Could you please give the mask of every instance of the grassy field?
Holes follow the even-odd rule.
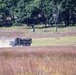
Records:
[[[33,41],[32,46],[49,46],[56,45],[54,46],[62,45],[60,46],[65,45],[72,45],[76,44],[76,36],[67,36],[65,37],[59,37],[47,38],[34,38]]]
[[[39,25],[35,26],[35,32],[34,33],[45,33],[43,34],[48,33],[56,33],[56,27],[51,27],[45,28],[44,25]],[[29,32],[33,33],[33,30],[32,28],[25,25],[26,26],[18,26],[6,27],[1,27],[0,30],[18,30],[25,31],[26,33],[26,30],[29,34]],[[60,28],[58,26],[58,32],[63,32],[76,31],[76,26],[70,26],[66,27]]]
[[[57,48],[49,47],[32,47],[28,48],[30,47],[20,48],[9,48],[3,49],[1,50],[0,48],[0,75],[75,75],[76,73],[76,53],[75,49],[76,47],[72,48],[70,46],[66,47],[65,48],[65,45],[63,49],[63,45],[62,47],[55,47]],[[72,49],[74,50],[69,50]],[[64,50],[65,49],[67,50]]]
[[[29,37],[33,37],[32,39],[33,41],[31,45],[31,46],[24,47],[20,47],[4,48],[0,48],[0,75],[76,75],[76,36],[75,31],[76,33],[76,28],[74,27],[70,27],[58,28],[58,32],[55,32],[55,27],[51,28],[44,28],[40,26],[41,27],[36,27],[36,32],[32,32],[31,26],[30,28],[25,26],[20,26],[18,27],[14,26],[12,27],[4,28],[6,27],[0,28],[0,35],[1,35],[0,37],[4,37],[4,34],[5,36],[6,34],[5,38],[6,37],[10,38],[11,36],[18,37],[20,36],[24,37],[22,36],[26,37],[25,36]],[[64,37],[63,35],[64,32]]]

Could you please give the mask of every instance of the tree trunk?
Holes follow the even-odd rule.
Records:
[[[32,26],[33,32],[35,32],[35,28],[33,23],[31,26]]]
[[[72,9],[72,23],[73,27],[75,24],[75,20],[73,8]]]
[[[69,22],[69,9],[67,9],[66,12],[66,21],[68,27],[70,23]]]

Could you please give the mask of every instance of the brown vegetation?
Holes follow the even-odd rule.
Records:
[[[73,45],[52,46],[36,46],[18,47],[4,48],[0,48],[0,75],[76,75],[76,45],[74,44],[75,45],[71,44]],[[71,32],[57,33],[53,34],[47,33],[49,34],[43,34],[37,33],[39,34],[33,33],[27,36],[26,35],[24,31],[16,30],[17,31],[13,30],[0,30],[0,38],[4,38],[4,39],[8,38],[11,39],[9,38],[24,37],[38,38],[42,38],[44,37],[46,38],[53,37],[58,38],[56,37],[71,36],[76,36],[76,32],[75,31]]]
[[[44,47],[22,47],[6,48],[1,48],[0,51],[0,75],[75,75],[76,73],[76,46],[44,46],[46,47],[42,46]]]

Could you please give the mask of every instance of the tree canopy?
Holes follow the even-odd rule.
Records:
[[[75,23],[76,19],[76,1],[74,0],[0,0],[0,20],[1,20],[5,21],[1,18],[5,18],[6,21],[8,17],[10,17],[12,22],[12,25],[21,25],[22,23],[26,23],[26,24],[30,21],[27,19],[33,19],[33,21],[35,21],[39,23],[38,19],[38,15],[40,14],[45,16],[42,18],[46,18],[46,23],[51,23],[53,20],[53,14],[60,14],[58,15],[61,20],[64,21],[65,25],[68,26],[69,26],[71,21],[72,25],[75,25],[76,21]]]

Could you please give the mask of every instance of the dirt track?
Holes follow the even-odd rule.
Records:
[[[45,38],[43,37],[47,38],[52,37],[57,37],[70,36],[76,36],[76,31],[67,32],[61,33],[60,32],[54,33],[43,34],[37,33],[39,34],[34,33],[27,36],[26,34],[28,33],[26,32],[18,30],[20,31],[16,30],[12,31],[14,30],[10,31],[12,30],[0,30],[0,39],[5,38],[5,39],[8,38],[8,39],[13,38],[21,37],[22,38],[23,37],[28,38],[26,37],[35,38]]]

